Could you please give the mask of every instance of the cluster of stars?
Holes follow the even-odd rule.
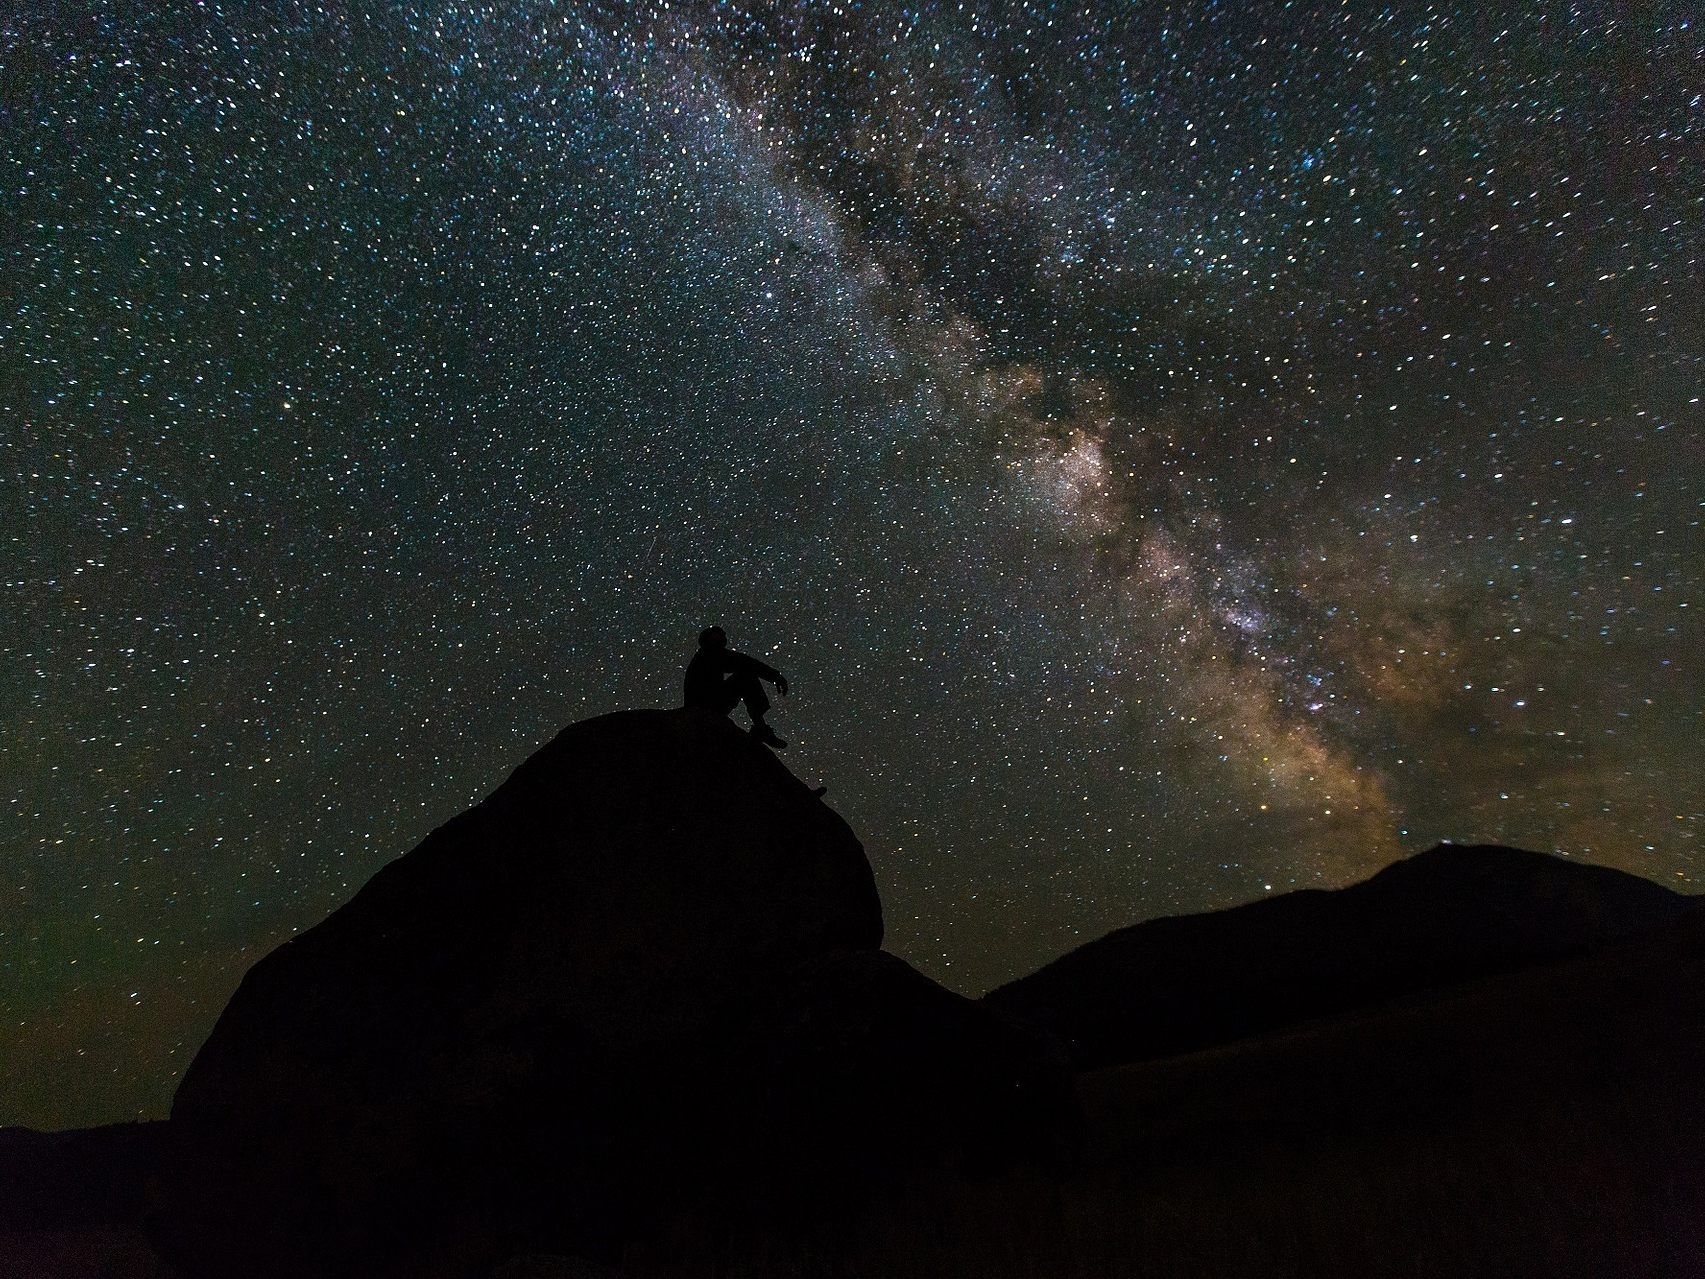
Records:
[[[1700,224],[1705,211],[1695,31],[1680,12],[1433,3],[1252,4],[662,0],[626,5],[418,0],[377,8],[239,2],[193,7],[42,7],[0,19],[7,106],[0,408],[6,417],[0,775],[8,1121],[58,1126],[157,1114],[244,968],[493,785],[563,722],[622,706],[671,703],[696,629],[713,620],[790,673],[789,763],[831,794],[867,843],[886,897],[891,948],[971,992],[1132,920],[1353,879],[1441,837],[1546,847],[1688,888],[1699,877],[1701,663]]]

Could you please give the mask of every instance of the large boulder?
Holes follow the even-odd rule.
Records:
[[[950,992],[878,949],[882,920],[870,868],[852,831],[773,756],[721,716],[676,710],[612,715],[568,728],[487,799],[379,873],[351,902],[251,970],[184,1079],[169,1122],[182,1171],[153,1223],[161,1249],[193,1276],[473,1276],[519,1254],[611,1262],[643,1244],[688,1257],[728,1244],[737,1217],[744,1232],[837,1230],[908,1179],[950,1179],[1050,1159],[1070,1150],[1076,1103],[1063,1055],[1049,1038]]]
[[[760,1176],[767,1170],[788,1178],[795,1194],[832,1199],[846,1182],[912,1177],[926,1167],[980,1174],[1015,1164],[1051,1163],[1068,1154],[1077,1119],[1069,1062],[1057,1041],[944,988],[886,952],[844,951],[813,958],[731,1002],[709,1042],[707,1071],[717,1093],[735,1103],[719,1111],[723,1132],[713,1144],[728,1167],[745,1159]]]
[[[616,713],[569,727],[494,792],[386,868],[329,919],[281,947],[252,968],[187,1073],[174,1103],[171,1125],[196,1156],[160,1233],[177,1260],[200,1273],[384,1273],[405,1253],[436,1256],[454,1274],[458,1255],[531,1242],[582,1246],[618,1238],[669,1177],[679,1109],[701,1092],[705,1038],[730,1000],[827,953],[876,949],[883,929],[871,870],[851,829],[768,753],[722,717],[690,710]]]

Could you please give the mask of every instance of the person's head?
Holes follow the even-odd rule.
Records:
[[[699,639],[699,647],[706,649],[724,649],[727,645],[727,637],[721,626],[712,626],[700,632]]]

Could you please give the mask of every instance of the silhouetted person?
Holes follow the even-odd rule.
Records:
[[[752,657],[729,649],[725,632],[719,627],[713,626],[700,633],[698,650],[690,660],[685,673],[684,689],[686,706],[705,708],[726,715],[743,702],[751,719],[751,736],[773,749],[784,749],[786,745],[763,720],[771,704],[761,684],[766,680],[774,684],[779,694],[786,697],[788,689],[787,680],[779,671]]]

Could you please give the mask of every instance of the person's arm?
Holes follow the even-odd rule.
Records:
[[[730,652],[728,656],[731,666],[749,671],[757,676],[774,684],[779,694],[787,696],[787,681],[779,671],[758,659],[742,653]]]

